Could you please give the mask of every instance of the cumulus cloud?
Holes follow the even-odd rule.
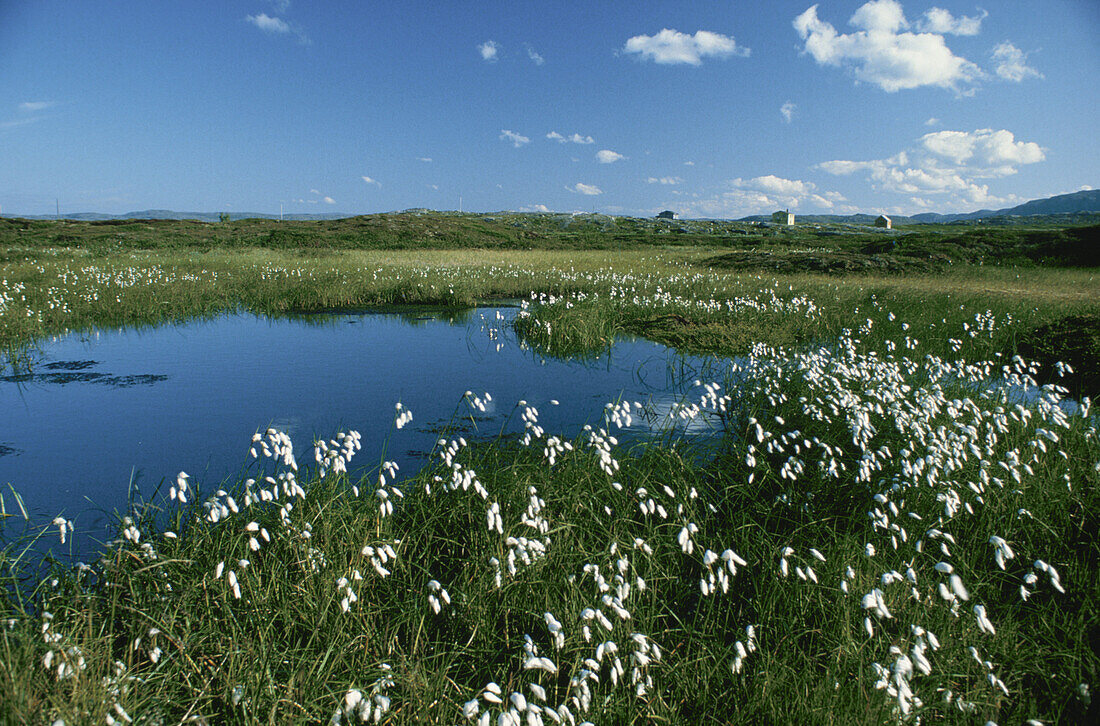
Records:
[[[802,197],[807,195],[816,187],[812,183],[799,180],[791,180],[772,175],[767,175],[746,180],[739,178],[735,179],[731,182],[735,187],[753,189],[774,195],[780,195],[786,197]]]
[[[331,205],[337,203],[332,197],[324,195],[322,192],[315,188],[311,188],[309,191],[313,198],[304,199],[300,198],[296,200],[291,200],[299,203],[312,204],[324,203]],[[363,177],[365,181],[369,178]]]
[[[548,213],[552,211],[545,205],[543,204],[534,204],[522,207],[521,207],[519,211],[524,212],[535,212]]]
[[[291,28],[289,24],[280,18],[268,16],[265,12],[257,15],[250,15],[246,16],[246,20],[265,32],[280,34],[286,34],[291,32]]]
[[[780,113],[786,123],[790,123],[793,117],[794,112],[796,108],[795,104],[788,100],[780,107]]]
[[[578,182],[572,187],[565,187],[570,191],[585,195],[599,195],[603,193],[603,191],[594,185],[590,185]]]
[[[908,195],[945,195],[952,205],[1000,203],[1008,201],[1011,197],[997,197],[990,193],[988,184],[981,184],[980,180],[1005,177],[1016,173],[1019,165],[1038,163],[1046,158],[1044,149],[1034,142],[1017,141],[1012,133],[1006,130],[980,129],[972,132],[940,131],[926,134],[918,139],[913,147],[886,159],[860,161],[836,160],[819,163],[815,168],[833,175],[865,174],[875,188]]]
[[[1003,79],[1014,82],[1020,82],[1030,77],[1043,78],[1042,74],[1035,69],[1028,66],[1026,62],[1026,54],[1006,40],[995,47],[992,52],[996,75]]]
[[[536,64],[540,66],[544,64],[545,60],[532,46],[528,44],[526,47],[527,54],[530,60]]]
[[[981,129],[973,132],[943,131],[927,134],[920,139],[923,148],[957,166],[967,166],[972,172],[985,176],[1000,177],[1016,173],[1015,165],[1038,163],[1045,159],[1044,149],[1034,142],[1016,141],[1013,134],[1006,130]]]
[[[498,60],[498,56],[501,46],[493,40],[490,40],[478,45],[477,48],[483,60],[487,62],[494,62]]]
[[[693,35],[682,33],[672,29],[665,28],[653,36],[639,35],[629,38],[623,49],[626,53],[633,54],[660,64],[678,64],[701,65],[703,57],[727,58],[731,56],[749,56],[750,49],[738,46],[733,37],[705,30],[699,30]]]
[[[730,181],[720,193],[686,203],[685,211],[693,216],[734,217],[774,212],[778,209],[796,209],[806,206],[833,213],[850,213],[857,211],[841,193],[833,191],[816,191],[816,186],[811,182],[788,179],[772,175],[767,175],[748,179],[738,178]]]
[[[381,185],[379,181],[375,179],[365,175],[361,177],[364,182],[368,184],[372,184],[381,187]]]
[[[545,135],[547,139],[553,140],[559,143],[572,143],[585,145],[594,143],[593,137],[589,136],[583,136],[578,133],[574,133],[568,136],[563,135],[555,131],[552,131]]]
[[[276,16],[269,16],[265,13],[246,16],[245,20],[264,32],[275,35],[294,35],[301,44],[309,44],[310,40],[302,29]],[[285,8],[277,3],[276,8],[282,13],[290,4],[286,3]]]
[[[682,182],[682,178],[675,176],[667,176],[663,177],[650,177],[646,179],[647,183],[651,184],[672,185],[676,185]]]
[[[45,101],[34,101],[32,102],[26,102],[20,103],[18,107],[20,111],[30,113],[32,113],[44,110],[54,105],[53,102]]]
[[[940,119],[933,117],[929,117],[924,123],[924,125],[932,127],[932,126],[936,126],[940,124]]]
[[[524,145],[530,142],[530,138],[514,132],[510,130],[502,129],[499,139],[504,140],[511,141],[516,149]]]
[[[624,158],[624,156],[614,151],[605,149],[597,152],[596,157],[599,163],[606,164],[613,163]]]
[[[978,66],[964,58],[954,55],[947,46],[943,35],[930,32],[911,33],[901,5],[895,0],[871,0],[856,10],[848,23],[858,30],[849,34],[839,34],[834,26],[818,17],[815,4],[793,20],[793,26],[804,42],[803,51],[820,65],[849,67],[857,80],[873,84],[888,92],[930,86],[947,88],[965,94],[983,74]]]
[[[951,34],[963,36],[973,36],[979,33],[982,20],[989,15],[987,11],[981,10],[979,16],[973,17],[963,16],[956,18],[947,10],[939,7],[933,7],[925,12],[917,24],[918,31],[926,33]]]

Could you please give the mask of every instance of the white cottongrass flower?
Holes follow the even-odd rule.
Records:
[[[994,558],[997,565],[1004,571],[1006,561],[1015,557],[1015,553],[1009,545],[1006,540],[998,536],[994,535],[989,538],[989,543],[995,547]]]
[[[949,579],[949,583],[952,591],[959,599],[964,601],[969,599],[969,595],[960,577],[956,574],[952,574]]]
[[[532,669],[542,670],[548,673],[555,674],[558,672],[558,667],[549,657],[529,657],[525,662],[523,666],[525,670],[534,670]]]
[[[177,480],[176,485],[170,487],[169,495],[169,500],[178,501],[185,504],[188,500],[186,495],[189,487],[189,475],[185,472],[181,471],[177,476]]]
[[[990,634],[995,634],[995,630],[992,622],[988,619],[984,605],[979,604],[974,606],[973,611],[975,615],[979,629]]]
[[[413,420],[413,416],[410,410],[404,407],[402,403],[398,402],[395,406],[395,425],[397,429],[401,429]]]
[[[487,702],[495,704],[503,704],[503,699],[501,696],[501,689],[499,685],[494,682],[490,682],[486,684],[481,696]]]
[[[64,518],[65,517],[58,516],[52,520],[52,525],[58,527],[60,541],[62,545],[66,544],[67,538],[67,534],[73,532],[73,522]]]

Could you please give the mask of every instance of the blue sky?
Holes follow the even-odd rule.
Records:
[[[645,216],[669,208],[691,217],[737,217],[785,208],[801,213],[970,211],[1090,188],[1099,183],[1100,3],[1090,0],[963,2],[947,0],[648,2],[308,2],[301,0],[136,1],[26,0],[0,3],[0,210],[5,214],[49,214],[58,198],[63,211],[125,212],[156,207],[187,211],[372,213],[416,207],[441,209],[589,211]]]

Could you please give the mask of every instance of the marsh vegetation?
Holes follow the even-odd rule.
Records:
[[[536,405],[492,399],[515,416],[517,434],[466,438],[459,426],[484,408],[493,391],[468,391],[421,471],[401,471],[349,429],[318,441],[294,441],[274,428],[256,433],[254,462],[224,487],[179,476],[160,497],[120,518],[100,559],[88,565],[31,559],[28,539],[63,541],[71,532],[65,517],[44,531],[25,532],[9,494],[0,555],[0,708],[14,722],[393,723],[551,724],[659,722],[1052,723],[1082,721],[1095,712],[1100,622],[1100,443],[1090,402],[1089,360],[1062,365],[1074,335],[1020,357],[1026,346],[1100,312],[1097,269],[1028,255],[944,262],[920,271],[834,274],[730,268],[727,238],[666,242],[675,232],[622,243],[594,232],[596,249],[508,249],[487,243],[466,249],[417,239],[407,245],[208,245],[201,240],[245,224],[204,225],[169,245],[87,240],[92,226],[63,241],[58,227],[8,247],[0,282],[0,337],[13,363],[42,336],[97,327],[149,325],[240,308],[267,314],[412,303],[459,306],[501,295],[525,300],[515,330],[529,344],[551,356],[600,350],[628,331],[689,351],[748,356],[696,384],[665,417],[668,435],[628,445],[622,433],[647,412],[644,402],[613,400],[573,439],[543,428]],[[679,438],[672,423],[704,420],[724,435],[704,441]],[[362,414],[392,422],[392,441],[400,442],[411,411],[389,407]],[[380,461],[365,478],[346,474],[355,455]],[[309,226],[285,226],[286,233],[308,235]]]

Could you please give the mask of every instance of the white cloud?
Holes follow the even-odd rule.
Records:
[[[327,204],[334,204],[336,203],[334,199],[328,196],[325,196],[322,201]]]
[[[502,130],[499,139],[502,140],[507,140],[512,142],[515,148],[519,148],[524,145],[530,142],[530,138],[509,130]]]
[[[624,158],[624,156],[614,151],[605,149],[597,152],[596,155],[598,162],[604,164],[608,164],[613,163]]]
[[[45,101],[36,101],[34,102],[26,102],[20,103],[18,107],[20,111],[30,113],[32,113],[44,110],[54,105],[53,102]]]
[[[650,177],[646,179],[647,183],[652,184],[671,185],[675,185],[682,183],[683,179],[675,176],[667,176],[663,177]]]
[[[310,193],[312,194],[319,195],[322,193],[319,190],[315,189],[310,189]]]
[[[281,34],[286,34],[291,32],[291,28],[289,24],[280,18],[268,16],[265,12],[260,14],[246,16],[246,20],[265,32]]]
[[[694,166],[696,162],[688,160],[690,161],[685,161],[684,164],[686,166]]]
[[[433,159],[429,157],[417,157],[417,160],[421,162],[428,163],[432,163]]]
[[[533,47],[527,44],[526,48],[527,54],[530,60],[536,64],[540,66],[544,64],[545,60],[539,53],[535,51]]]
[[[1007,176],[1016,173],[1015,165],[1036,163],[1045,160],[1044,151],[1036,142],[1015,141],[1013,134],[1006,130],[981,129],[973,132],[944,131],[927,134],[920,139],[925,149],[959,166],[966,166],[975,174],[988,177]]]
[[[427,187],[437,191],[439,190],[439,186],[436,184],[426,184]]]
[[[838,203],[847,201],[843,194],[833,191],[826,191],[823,195],[813,194],[809,195],[809,200],[818,207],[831,210],[835,208]],[[854,208],[845,205],[844,210],[854,210]]]
[[[942,131],[926,134],[918,139],[915,146],[886,159],[862,161],[836,160],[819,163],[815,168],[834,175],[866,174],[873,187],[907,195],[946,195],[948,204],[956,207],[972,204],[997,204],[1010,201],[1013,197],[998,197],[991,194],[987,185],[978,180],[1004,177],[1017,173],[1017,166],[1041,162],[1045,159],[1044,149],[1034,142],[1016,141],[1013,134],[1006,130],[979,129],[972,132]]]
[[[996,64],[995,71],[998,77],[1009,81],[1020,82],[1029,77],[1043,78],[1042,74],[1035,69],[1028,66],[1026,62],[1026,54],[1006,40],[995,47],[992,52],[993,59]]]
[[[277,12],[284,13],[288,10],[291,4],[291,0],[271,0],[271,4]]]
[[[565,187],[570,191],[585,195],[599,195],[603,193],[603,191],[594,185],[589,185],[577,182],[573,187]]]
[[[935,117],[931,117],[925,121],[923,124],[930,127],[939,125],[941,120]]]
[[[483,60],[490,62],[494,62],[498,60],[498,56],[501,46],[493,40],[490,40],[478,45],[477,48]]]
[[[372,184],[381,187],[381,185],[379,181],[375,179],[365,175],[361,177],[363,181],[368,184]]]
[[[42,117],[33,117],[31,118],[16,119],[0,122],[0,129],[4,129],[13,128],[34,123],[40,120]]]
[[[704,57],[726,58],[735,55],[744,57],[750,54],[749,48],[738,47],[733,37],[704,30],[697,31],[693,36],[666,28],[653,36],[640,35],[632,37],[625,44],[623,50],[627,53],[638,54],[641,58],[652,60],[659,64],[681,64],[700,65]]]
[[[727,187],[717,194],[702,197],[685,203],[685,212],[693,216],[705,216],[730,218],[774,212],[778,209],[796,209],[807,206],[822,211],[834,213],[851,213],[857,211],[841,193],[833,191],[816,191],[816,186],[811,182],[787,179],[773,175],[767,175],[748,179],[738,178],[730,181]]]
[[[917,25],[919,31],[925,33],[950,34],[965,36],[973,36],[979,34],[981,22],[989,13],[982,9],[979,16],[975,17],[962,16],[955,18],[948,10],[937,7],[933,7],[925,12]]]
[[[301,28],[286,21],[278,17],[269,16],[265,13],[261,13],[256,15],[250,15],[246,16],[245,20],[263,31],[271,34],[284,35],[293,34],[301,44],[309,44],[310,40]],[[289,2],[285,5],[289,8]]]
[[[535,212],[548,213],[552,211],[545,205],[543,204],[535,204],[526,206],[520,208],[519,212]]]
[[[547,139],[553,140],[559,143],[567,143],[571,142],[577,144],[594,144],[594,139],[590,136],[585,136],[575,133],[569,136],[565,136],[555,131],[552,131],[545,135]]]
[[[800,197],[808,195],[815,187],[813,183],[796,180],[791,180],[771,175],[767,175],[746,180],[738,178],[731,182],[735,187],[753,189],[775,195]]]
[[[787,123],[791,123],[796,106],[795,104],[788,100],[781,106],[780,111],[781,115]]]
[[[849,67],[858,81],[868,82],[888,92],[927,86],[949,88],[961,94],[971,90],[971,85],[983,76],[980,68],[971,62],[953,54],[941,34],[903,32],[910,26],[897,0],[871,0],[856,10],[848,23],[858,30],[849,34],[841,34],[829,23],[821,20],[817,14],[817,5],[812,6],[793,20],[793,26],[804,41],[803,52],[808,54],[820,65]]]

